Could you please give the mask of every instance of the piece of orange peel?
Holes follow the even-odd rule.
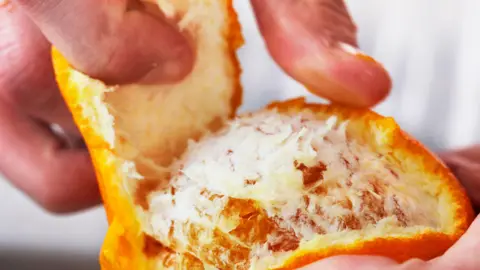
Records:
[[[473,211],[464,191],[450,171],[419,143],[400,130],[393,119],[380,116],[371,111],[331,105],[308,104],[302,99],[275,103],[261,111],[234,118],[241,102],[240,69],[235,53],[242,42],[238,21],[230,0],[191,0],[175,1],[157,0],[158,7],[169,17],[181,17],[178,26],[195,40],[197,58],[192,73],[181,82],[171,85],[136,85],[108,86],[76,70],[53,48],[53,59],[58,84],[91,153],[110,226],[101,251],[100,262],[103,270],[127,269],[293,269],[332,255],[345,254],[366,254],[387,256],[402,262],[410,258],[430,259],[441,254],[463,234],[473,219]]]

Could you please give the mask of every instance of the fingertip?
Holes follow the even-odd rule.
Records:
[[[340,46],[336,48],[325,48],[311,52],[302,56],[292,57],[289,64],[285,65],[287,71],[296,79],[303,84],[313,93],[332,102],[357,107],[371,107],[377,104],[386,98],[391,91],[392,81],[386,69],[378,62],[371,57],[357,51],[353,51],[353,47],[348,47],[348,50]]]
[[[390,76],[386,69],[377,61],[371,57],[358,51],[353,53],[343,48],[336,60],[332,60],[332,64],[330,68],[326,70],[327,74],[345,88],[348,93],[351,93],[351,96],[345,100],[337,100],[340,102],[358,106],[369,107],[376,105],[387,97],[391,90],[392,85],[392,81]]]
[[[192,47],[188,42],[183,43],[185,44],[181,44],[175,48],[168,60],[162,58],[157,61],[153,62],[149,71],[145,73],[137,82],[144,84],[169,83],[177,82],[182,80],[189,75],[192,71],[194,66],[195,58],[195,53]]]
[[[86,73],[108,84],[126,84],[130,83],[147,84],[172,83],[182,80],[190,73],[194,65],[195,56],[193,46],[187,37],[175,26],[168,22],[163,18],[158,18],[146,12],[134,10],[129,12],[124,21],[119,29],[119,33],[114,35],[117,37],[115,51],[104,48],[103,53],[108,53],[110,56],[104,59],[103,63],[94,65],[90,64],[85,67]]]
[[[385,257],[376,256],[358,255],[342,255],[340,256],[335,256],[324,259],[300,269],[303,270],[346,270],[350,269],[363,270],[384,270],[391,269],[399,264],[392,259]]]

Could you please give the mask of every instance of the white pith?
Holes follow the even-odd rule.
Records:
[[[435,195],[417,187],[422,180],[422,174],[415,175],[400,170],[400,164],[394,164],[380,157],[367,146],[347,140],[345,128],[348,122],[338,122],[335,116],[325,121],[316,119],[314,114],[307,112],[290,115],[268,111],[237,119],[218,134],[207,136],[198,143],[192,143],[183,158],[173,165],[171,185],[164,190],[150,194],[150,222],[153,234],[165,245],[175,244],[177,252],[188,251],[188,246],[191,241],[183,227],[185,223],[202,224],[207,232],[217,228],[228,234],[243,221],[235,217],[227,217],[221,214],[229,198],[248,199],[255,200],[260,208],[265,209],[269,217],[282,219],[281,227],[291,228],[304,245],[312,239],[333,234],[357,230],[407,230],[425,228],[440,230],[441,224],[438,212],[439,202]],[[320,161],[327,165],[323,178],[311,186],[304,186],[302,172],[293,164],[301,162],[307,166],[313,166]],[[252,262],[271,261],[274,257],[281,258],[288,252],[272,252],[267,249],[268,242],[249,246],[236,241],[252,250],[250,256]],[[365,206],[362,196],[365,192],[379,199],[380,206],[387,214],[383,217],[372,216],[373,220],[365,217],[374,211]],[[293,219],[299,209],[325,231],[316,234],[310,225]],[[339,226],[342,218],[353,214],[360,222],[359,227],[351,228]],[[226,196],[210,200],[200,194],[205,191]],[[320,185],[327,191],[318,196],[308,192]],[[368,183],[375,178],[378,184],[384,185],[381,192],[377,191]],[[395,208],[400,209],[404,215],[403,224],[398,221]],[[351,210],[341,204],[348,198],[352,205]],[[168,236],[174,221],[174,241]],[[315,207],[321,206],[322,216],[317,215]],[[309,206],[305,204],[304,195],[309,195]],[[256,184],[248,184],[245,180],[255,180]],[[348,169],[344,159],[348,161],[352,169]],[[347,181],[351,181],[351,186],[347,186]],[[173,195],[171,187],[176,188]]]

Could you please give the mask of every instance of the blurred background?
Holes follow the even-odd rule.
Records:
[[[359,41],[361,49],[383,63],[392,75],[394,86],[391,96],[376,108],[378,112],[395,117],[400,125],[434,150],[465,146],[479,141],[480,125],[480,36],[475,25],[479,25],[480,1],[472,0],[417,1],[413,0],[346,0],[359,28]],[[97,257],[107,226],[102,208],[93,209],[79,214],[58,217],[45,213],[21,193],[12,187],[0,177],[0,269],[5,270],[49,269],[94,270],[99,269]],[[239,53],[244,70],[242,79],[245,87],[245,98],[242,110],[251,110],[264,106],[270,99],[283,99],[305,94],[312,100],[320,100],[311,96],[298,84],[282,73],[269,57],[257,29],[247,0],[236,0],[236,5],[243,26],[247,44]]]
[[[107,228],[104,211],[101,207],[86,212],[68,216],[53,216],[44,212],[28,198],[8,184],[4,179],[0,179],[0,197],[2,201],[0,205],[0,270],[7,270],[95,270],[100,269],[97,262],[98,252]]]

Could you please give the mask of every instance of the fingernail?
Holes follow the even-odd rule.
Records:
[[[352,55],[358,55],[360,53],[359,49],[354,47],[349,44],[343,42],[339,42],[338,45],[339,48],[343,50],[343,51]]]
[[[352,46],[344,43],[339,43],[340,55],[336,58],[332,59],[332,65],[330,66],[329,73],[332,78],[337,81],[354,95],[358,95],[360,101],[365,103],[358,105],[367,106],[372,106],[381,101],[387,96],[390,91],[392,84],[391,79],[388,73],[382,65],[372,57]]]
[[[372,57],[366,54],[357,48],[352,46],[349,44],[343,42],[339,42],[338,45],[338,47],[346,53],[356,57],[359,59],[364,61],[378,64],[378,62]]]
[[[312,92],[333,102],[358,107],[370,107],[378,103],[389,93],[391,86],[390,77],[383,67],[372,58],[354,49],[353,47],[343,46],[340,52],[327,52],[317,57],[317,60],[310,59],[303,63],[298,63],[295,76]]]

